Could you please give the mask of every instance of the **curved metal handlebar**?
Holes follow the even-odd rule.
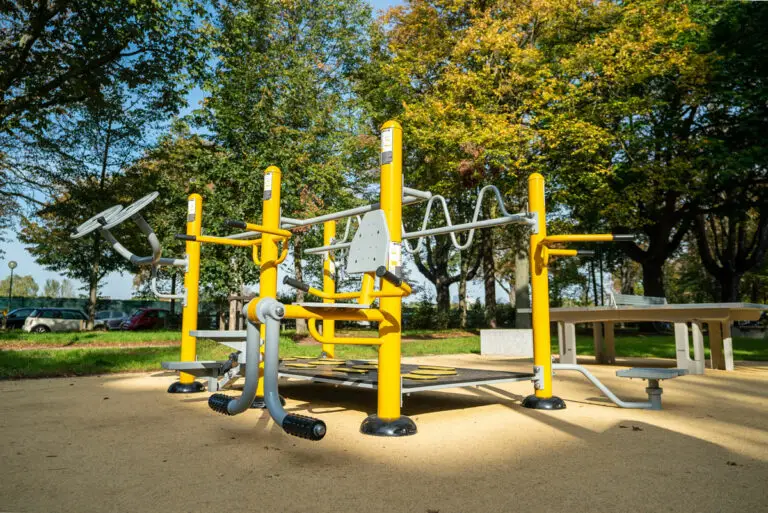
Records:
[[[140,212],[142,210],[158,197],[159,192],[155,191],[136,201],[124,209],[119,213],[111,217],[108,223],[102,227],[105,229],[110,229],[124,222]]]
[[[423,246],[423,238],[430,235],[449,234],[456,250],[465,250],[472,244],[475,230],[474,229],[510,223],[520,223],[533,224],[533,219],[528,213],[512,214],[507,211],[501,194],[498,188],[493,185],[487,185],[480,190],[471,222],[458,225],[453,225],[445,198],[440,195],[435,195],[428,199],[425,214],[420,231],[407,233],[403,224],[403,247],[407,252],[412,253],[420,251]],[[497,219],[477,221],[481,212],[484,195],[489,190],[493,192],[498,206],[503,216]],[[432,206],[435,201],[440,201],[447,225],[445,227],[429,230],[427,228],[431,212]],[[467,241],[461,245],[454,234],[459,231],[469,231]],[[411,247],[405,238],[419,238],[416,248]]]
[[[118,204],[98,213],[80,225],[70,234],[70,238],[77,239],[82,237],[102,228],[123,210],[123,206]]]

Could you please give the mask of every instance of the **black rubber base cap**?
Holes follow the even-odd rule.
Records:
[[[266,409],[266,404],[264,400],[263,396],[256,396],[253,401],[251,407],[253,409]],[[281,404],[285,407],[286,402],[283,396],[279,396]]]
[[[417,428],[413,420],[406,416],[402,416],[395,420],[391,421],[386,421],[373,414],[366,418],[363,422],[360,429],[361,433],[374,436],[393,437],[409,436],[417,433]]]
[[[560,410],[566,408],[566,404],[561,398],[554,396],[547,398],[540,398],[534,395],[528,395],[522,402],[522,406],[532,409],[545,410]]]
[[[169,387],[167,392],[173,394],[192,393],[196,393],[203,392],[205,388],[203,384],[199,382],[195,381],[191,383],[185,383],[175,382]]]

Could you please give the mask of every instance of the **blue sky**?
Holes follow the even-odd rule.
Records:
[[[58,273],[49,271],[37,264],[21,243],[16,238],[15,234],[12,229],[8,235],[8,241],[0,243],[0,247],[5,253],[0,261],[0,278],[7,276],[9,272],[7,265],[10,260],[16,261],[18,265],[15,271],[15,275],[32,275],[42,291],[46,279],[55,279],[60,281],[64,278]],[[132,294],[132,274],[126,274],[112,273],[104,279],[100,292],[102,296],[118,299],[130,298]],[[376,9],[381,10],[404,3],[403,1],[379,0],[370,0],[370,4]],[[201,90],[195,90],[189,96],[189,104],[188,111],[196,108],[202,98]],[[470,295],[474,297],[482,296],[482,292],[478,286],[470,286]],[[411,263],[411,276],[423,282],[423,278]],[[137,253],[148,253],[147,248],[130,248]],[[506,295],[497,287],[497,294],[500,298]],[[285,265],[293,265],[287,261],[284,265],[286,272],[290,272],[290,267],[285,267]],[[74,281],[76,288],[84,284]],[[434,291],[432,286],[428,285],[428,290]]]

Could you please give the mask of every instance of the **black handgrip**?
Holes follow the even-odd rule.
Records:
[[[613,234],[613,241],[618,242],[634,242],[637,238],[637,236],[632,234]]]
[[[290,286],[308,293],[310,289],[310,285],[295,279],[286,276],[283,280],[283,283]]]
[[[226,221],[225,219],[225,224],[231,227],[239,228],[242,229],[246,229],[247,227],[247,223],[245,222],[231,219],[227,219]]]
[[[196,236],[192,235],[180,234],[175,234],[175,239],[179,240],[192,241],[196,241]]]
[[[216,412],[224,415],[231,416],[229,412],[227,407],[229,403],[233,398],[224,394],[217,394],[210,395],[208,402],[209,407]]]
[[[380,278],[385,280],[389,282],[398,287],[402,285],[403,279],[399,277],[393,273],[387,270],[385,266],[380,266],[376,271],[376,275]]]
[[[595,256],[595,251],[591,250],[577,250],[577,256],[586,256],[591,257]]]
[[[285,432],[291,435],[314,441],[319,441],[326,435],[326,424],[321,420],[298,414],[289,414],[283,419],[282,426]]]

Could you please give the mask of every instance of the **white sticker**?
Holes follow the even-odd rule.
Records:
[[[265,176],[264,187],[264,191],[267,192],[271,192],[272,190],[272,173],[267,173]]]
[[[190,215],[194,215],[196,210],[196,203],[194,199],[190,199],[189,201],[188,199],[188,214]]]
[[[390,242],[389,249],[388,270],[394,271],[396,267],[400,267],[402,264],[402,257],[401,244],[397,242]]]
[[[389,128],[382,131],[381,136],[381,153],[384,153],[393,151],[393,128]]]

